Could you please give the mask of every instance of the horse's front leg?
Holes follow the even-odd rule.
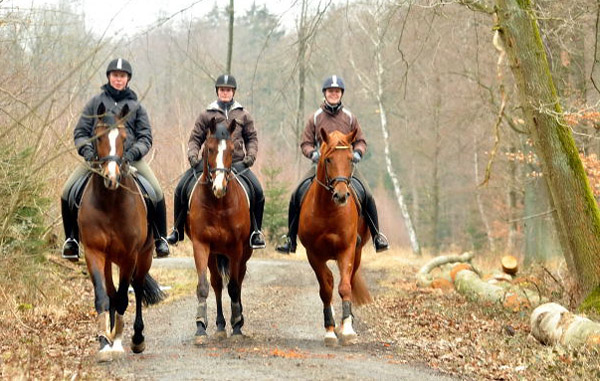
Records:
[[[86,247],[86,263],[94,288],[94,299],[95,309],[97,313],[97,335],[100,346],[96,359],[100,362],[111,361],[112,357],[110,353],[112,343],[110,339],[111,333],[111,321],[109,312],[110,304],[110,300],[106,290],[105,269],[105,261],[104,254],[98,251]]]
[[[223,312],[222,296],[223,290],[223,279],[219,271],[217,261],[218,255],[213,255],[209,257],[210,281],[212,287],[215,294],[216,301],[217,315],[216,320],[217,330],[215,334],[215,338],[219,340],[227,338],[226,327],[226,321]]]
[[[357,335],[353,328],[352,301],[352,287],[351,285],[352,275],[354,271],[354,253],[353,248],[350,248],[340,256],[337,262],[340,275],[340,281],[338,287],[338,291],[342,301],[342,321],[340,329],[341,339],[342,345],[351,345],[356,343]]]
[[[209,292],[209,283],[207,277],[209,250],[208,245],[194,239],[193,248],[194,256],[198,279],[197,292],[197,296],[198,302],[196,316],[196,323],[197,329],[195,335],[195,345],[203,345],[206,341],[207,335],[206,331],[207,325],[207,299]]]
[[[333,275],[327,266],[325,261],[316,259],[314,254],[312,254],[310,250],[307,249],[307,256],[319,283],[319,294],[323,304],[324,324],[325,329],[324,342],[326,346],[337,346],[338,340],[335,331],[334,311],[331,304],[333,291]]]

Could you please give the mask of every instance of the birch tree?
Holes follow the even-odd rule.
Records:
[[[408,208],[406,204],[400,182],[393,165],[391,156],[387,114],[384,97],[386,77],[390,76],[391,70],[387,68],[383,58],[383,54],[385,46],[386,35],[394,18],[394,14],[400,9],[401,5],[395,5],[388,7],[386,1],[377,1],[366,5],[363,10],[370,15],[375,27],[366,25],[363,17],[355,17],[354,22],[370,42],[374,57],[374,78],[370,75],[361,71],[356,65],[352,58],[350,61],[362,85],[375,95],[375,99],[379,113],[379,122],[384,144],[384,154],[387,173],[392,182],[396,199],[401,211],[405,226],[409,236],[411,248],[414,253],[420,255],[421,250]]]

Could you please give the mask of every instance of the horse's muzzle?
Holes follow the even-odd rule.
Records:
[[[339,186],[341,187],[336,187],[332,193],[332,198],[336,205],[341,206],[345,206],[347,203],[350,196],[350,194],[349,190],[347,186]],[[342,189],[337,189],[339,188],[344,188]]]

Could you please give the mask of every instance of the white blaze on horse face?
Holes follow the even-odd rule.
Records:
[[[119,135],[119,131],[117,128],[113,128],[108,135],[110,147],[110,151],[109,156],[116,156],[117,152],[116,145],[116,141]],[[108,176],[111,178],[115,178],[117,175],[116,171],[117,169],[117,163],[111,160],[108,164]]]
[[[214,189],[215,195],[223,196],[224,194],[225,172],[221,170],[217,172],[214,183]],[[225,139],[220,139],[218,147],[218,151],[216,161],[216,168],[225,168],[224,161],[224,154],[227,147],[227,143]]]

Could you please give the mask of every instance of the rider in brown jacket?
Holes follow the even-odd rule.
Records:
[[[301,146],[303,155],[312,160],[313,164],[310,169],[305,175],[291,197],[288,212],[288,223],[289,229],[286,242],[276,248],[279,252],[287,254],[296,250],[296,239],[301,201],[304,193],[308,188],[307,184],[313,179],[316,173],[316,163],[318,163],[320,154],[318,148],[321,143],[319,130],[323,129],[328,133],[337,130],[346,134],[358,129],[353,146],[353,157],[352,161],[356,164],[360,162],[366,151],[367,145],[365,138],[357,118],[342,105],[341,99],[345,89],[343,81],[340,77],[333,75],[324,81],[322,88],[325,99],[320,108],[308,118],[302,137]],[[355,168],[353,175],[360,183],[365,192],[365,198],[362,206],[362,210],[371,233],[376,252],[384,251],[389,248],[389,244],[385,236],[379,230],[376,205],[368,184],[357,168]]]
[[[167,238],[168,244],[174,244],[184,239],[184,228],[188,205],[188,196],[187,191],[189,183],[198,177],[203,170],[203,165],[201,157],[201,150],[208,133],[208,126],[211,119],[215,117],[216,122],[227,122],[233,119],[237,120],[237,125],[232,135],[234,150],[232,161],[233,168],[237,175],[246,179],[252,186],[254,196],[250,195],[251,201],[251,218],[253,230],[250,239],[250,244],[253,249],[265,248],[266,244],[261,229],[264,206],[264,195],[260,182],[249,168],[254,164],[258,150],[258,140],[252,116],[238,102],[233,99],[237,86],[235,78],[230,75],[221,75],[216,79],[215,88],[218,99],[212,103],[198,117],[188,142],[188,158],[191,168],[186,171],[177,185],[174,196],[174,215],[175,221],[172,233]]]

